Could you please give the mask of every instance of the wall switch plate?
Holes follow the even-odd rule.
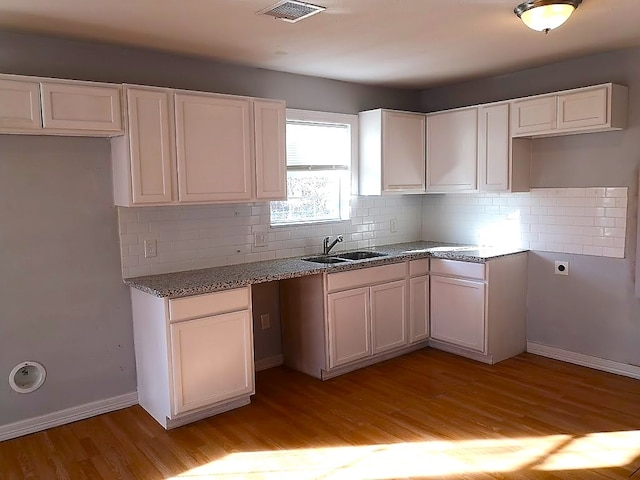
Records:
[[[396,220],[395,218],[390,220],[390,232],[393,233],[397,233],[397,218]]]
[[[144,240],[144,254],[145,258],[148,258],[157,257],[157,240],[155,239],[146,239],[148,240]]]
[[[554,274],[559,275],[568,276],[569,274],[569,262],[567,261],[555,261],[555,263]]]
[[[263,330],[271,328],[270,327],[270,315],[268,314],[263,314],[260,316],[261,326],[261,327]]]
[[[268,243],[267,238],[267,233],[265,232],[255,232],[254,237],[254,246],[257,247],[266,247]]]

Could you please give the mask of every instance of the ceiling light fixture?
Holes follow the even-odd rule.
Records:
[[[547,33],[551,30],[557,28],[567,21],[573,12],[582,2],[582,0],[529,0],[515,7],[514,12],[523,22],[526,26],[534,30]]]

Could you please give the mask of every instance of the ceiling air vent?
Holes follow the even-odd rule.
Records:
[[[290,0],[284,0],[256,13],[258,13],[274,17],[287,22],[294,23],[301,20],[321,12],[327,8],[303,2]]]

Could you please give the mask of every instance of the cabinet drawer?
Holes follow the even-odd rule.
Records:
[[[329,292],[334,291],[363,286],[367,286],[401,279],[405,279],[407,267],[406,262],[382,266],[366,268],[356,270],[337,273],[327,275],[327,286]]]
[[[429,258],[424,258],[426,259],[413,260],[409,262],[409,273],[411,277],[424,275],[428,274],[429,270]]]
[[[483,280],[485,279],[485,264],[441,259],[431,259],[431,273],[449,276],[471,278]]]
[[[249,288],[240,288],[236,289],[206,294],[186,297],[169,300],[169,318],[171,323],[182,320],[241,310],[249,308],[250,300]]]

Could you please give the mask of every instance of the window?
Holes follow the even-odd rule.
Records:
[[[271,202],[271,225],[311,223],[344,220],[349,218],[349,200],[351,192],[351,168],[354,161],[357,143],[357,115],[339,114],[288,109],[286,126],[287,170],[287,201]]]

